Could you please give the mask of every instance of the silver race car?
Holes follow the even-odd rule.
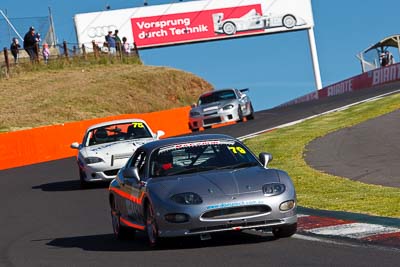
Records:
[[[81,144],[75,142],[71,144],[71,148],[78,150],[77,161],[79,169],[80,183],[82,188],[86,187],[90,182],[105,181],[110,181],[116,177],[118,171],[127,161],[138,147],[146,143],[159,139],[160,136],[164,135],[164,131],[158,131],[154,134],[144,120],[136,119],[126,119],[124,120],[116,120],[93,125],[87,129]]]
[[[254,30],[273,28],[280,27],[285,27],[289,29],[306,24],[306,22],[301,18],[297,18],[291,14],[280,15],[276,15],[269,13],[265,15],[259,14],[255,9],[251,9],[248,13],[239,18],[235,18],[223,19],[224,15],[223,13],[217,13],[213,14],[214,30],[217,33],[222,33],[228,35],[232,35],[238,32]]]
[[[245,93],[250,89],[224,89],[207,92],[200,96],[197,103],[193,105],[189,113],[189,129],[194,132],[199,130],[201,128],[211,128],[212,125],[228,122],[242,121],[245,116],[248,121],[254,119],[254,110],[250,98]]]
[[[111,212],[113,230],[116,237],[121,238],[132,236],[137,229],[146,232],[150,246],[156,245],[160,238],[181,236],[198,235],[203,239],[209,239],[211,233],[225,231],[237,231],[248,229],[272,230],[273,235],[278,238],[292,236],[297,230],[296,196],[294,185],[286,172],[275,169],[268,169],[267,164],[273,157],[267,153],[261,153],[258,158],[241,142],[227,135],[202,134],[191,136],[170,138],[152,142],[139,147],[109,186],[109,201]]]

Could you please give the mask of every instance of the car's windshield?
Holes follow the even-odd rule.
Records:
[[[227,100],[236,98],[235,93],[233,90],[223,90],[221,91],[211,92],[203,95],[200,97],[198,103],[199,105],[211,103],[219,101]]]
[[[152,137],[150,132],[148,128],[145,123],[141,122],[129,122],[125,123],[112,124],[92,129],[86,134],[86,138],[84,142],[85,146],[89,146],[107,143],[118,141],[122,141],[131,139],[146,138]]]
[[[247,148],[240,143],[233,140],[207,140],[205,141],[201,141],[188,143],[176,144],[164,147],[157,150],[152,154],[150,161],[150,177],[156,177],[174,175],[222,169],[232,169],[241,168],[259,165],[258,161]]]

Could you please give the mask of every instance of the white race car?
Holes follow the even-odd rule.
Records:
[[[86,131],[82,143],[75,142],[71,144],[71,148],[78,149],[77,161],[79,169],[80,181],[81,187],[84,188],[91,182],[110,181],[115,178],[119,170],[127,161],[139,146],[158,139],[166,133],[160,130],[154,134],[145,121],[138,119],[125,119],[123,120],[116,120],[102,123],[90,126]]]
[[[306,24],[306,22],[301,18],[296,18],[293,14],[278,15],[268,14],[264,15],[260,15],[255,9],[251,9],[248,13],[239,18],[235,18],[223,19],[225,14],[221,13],[217,13],[213,14],[214,30],[216,33],[220,33],[228,35],[236,34],[236,32],[254,30],[261,29],[265,29],[279,27],[285,27],[289,29],[298,26]]]

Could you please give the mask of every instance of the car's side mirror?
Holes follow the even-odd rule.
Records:
[[[78,142],[74,142],[69,146],[73,149],[79,149],[80,144]]]
[[[259,154],[259,159],[264,167],[265,168],[267,167],[268,163],[272,161],[272,158],[273,160],[272,154],[264,152],[263,152]]]
[[[197,104],[196,103],[192,103],[191,106],[191,108],[193,108],[197,107]]]
[[[138,182],[140,181],[140,177],[139,176],[137,167],[129,167],[124,169],[122,175],[123,173],[124,180],[129,181],[133,181]]]
[[[156,138],[160,138],[160,137],[165,135],[165,132],[161,130],[158,130],[156,134]]]

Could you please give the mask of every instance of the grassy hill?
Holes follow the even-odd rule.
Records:
[[[168,109],[185,106],[195,102],[200,94],[212,88],[211,84],[201,78],[189,73],[174,69],[164,67],[146,66],[139,64],[114,63],[112,64],[102,64],[61,67],[47,66],[34,67],[29,71],[15,69],[13,77],[6,79],[0,79],[0,132],[11,131],[34,127],[122,114],[141,113]]]

